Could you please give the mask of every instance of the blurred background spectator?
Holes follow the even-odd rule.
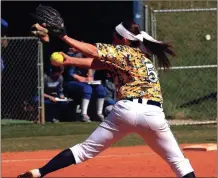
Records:
[[[8,23],[5,19],[1,18],[1,36],[5,36],[7,34],[8,24]]]
[[[81,68],[75,67],[70,66],[65,69],[65,73],[64,77],[65,81],[65,85],[64,85],[67,92],[76,102],[80,103],[81,109],[81,111],[80,120],[84,122],[91,122],[91,120],[89,116],[88,115],[88,109],[90,102],[91,99],[93,95],[96,99],[96,118],[95,119],[102,121],[104,120],[103,111],[104,99],[106,95],[106,91],[103,85],[100,84],[94,85],[88,83],[93,81],[94,71],[89,69],[89,70]],[[70,49],[68,53],[69,56],[78,57],[85,57],[80,53],[75,50],[76,49],[71,48]]]
[[[106,92],[106,96],[104,102],[104,116],[107,117],[107,116],[110,112],[111,111],[113,106],[116,102],[116,94],[114,82],[111,74],[110,71],[106,70],[97,70],[95,73],[94,79],[97,80],[101,80],[102,82],[102,84],[105,88]]]
[[[79,40],[84,40],[91,43],[98,42],[107,43],[111,43],[112,36],[111,32],[118,23],[125,18],[129,19],[133,16],[132,12],[133,2],[83,2],[81,1],[65,3],[58,1],[48,2],[50,1],[25,2],[25,6],[20,2],[14,2],[12,7],[11,2],[3,1],[2,4],[2,16],[10,23],[10,27],[7,31],[8,36],[19,37],[32,36],[30,29],[31,25],[35,23],[34,19],[29,14],[34,11],[36,7],[40,4],[52,6],[58,10],[65,20],[68,34]],[[9,109],[8,105],[15,102],[11,96],[19,95],[24,90],[22,86],[35,87],[37,80],[37,74],[31,74],[35,77],[30,83],[29,80],[25,80],[26,75],[26,71],[20,70],[18,76],[15,70],[23,67],[24,63],[15,62],[19,60],[25,61],[25,68],[31,70],[31,66],[35,68],[33,64],[36,60],[29,60],[27,55],[25,56],[21,55],[22,50],[18,48],[29,48],[31,46],[28,42],[20,46],[15,44],[8,43],[10,46],[9,50],[16,49],[17,54],[13,56],[13,60],[8,60],[10,55],[4,57],[5,70],[4,68],[5,77],[3,82],[4,94],[3,104],[9,113],[11,118],[18,118],[20,111]],[[87,116],[98,120],[102,120],[104,112],[102,112],[102,102],[104,106],[109,98],[103,99],[109,91],[105,92],[103,85],[92,85],[85,83],[91,90],[91,101],[87,104],[88,112],[85,108],[83,113],[87,113]],[[48,57],[55,51],[69,52],[69,47],[63,41],[55,37],[51,36],[48,43],[43,43],[44,72],[49,75],[51,66],[50,61]],[[21,96],[21,101],[16,101],[16,106],[21,106],[20,102],[26,101],[30,97],[30,101],[37,92],[37,88],[33,93],[32,90],[26,91],[29,93]],[[98,92],[103,94],[102,98],[99,97],[98,103],[96,100],[96,96]],[[92,77],[83,76],[92,81],[95,71],[90,71],[86,73],[92,72]],[[17,84],[16,88],[11,86],[7,81]],[[77,92],[71,92],[77,97],[81,94]],[[82,107],[82,95],[78,102]],[[92,111],[99,113],[97,116],[92,115]],[[65,82],[68,82],[69,78],[68,79],[64,77]],[[69,115],[70,110],[67,111],[66,115]],[[9,13],[8,9],[9,9],[14,13]],[[70,116],[72,121],[75,117]],[[120,9],[124,10],[120,14]],[[12,15],[16,13],[16,18]],[[76,73],[80,74],[76,68]],[[114,13],[110,13],[112,9]],[[24,20],[16,20],[18,19],[26,19]],[[22,60],[18,58],[22,56]],[[6,67],[10,65],[10,69]],[[19,109],[23,112],[23,108]],[[81,13],[81,8],[84,13]],[[76,108],[71,108],[72,111]],[[123,9],[124,5],[126,9]],[[4,32],[2,31],[2,37]],[[94,110],[93,107],[97,107]],[[7,50],[9,46],[5,49]]]
[[[45,115],[46,121],[55,123],[60,121],[61,119],[61,115],[62,111],[66,109],[68,104],[67,101],[63,101],[61,102],[57,100],[57,98],[61,99],[65,99],[65,96],[63,90],[63,78],[62,74],[64,69],[59,67],[52,67],[49,73],[47,75],[45,72],[44,77],[44,95],[45,111]],[[38,101],[38,97],[34,99],[36,100],[34,101]]]
[[[2,18],[1,19],[1,37],[6,37],[7,36],[8,26],[8,22]],[[7,42],[8,43],[6,39],[2,39],[1,41],[1,45],[2,49],[1,49],[3,52],[4,48],[8,47],[7,46]],[[2,56],[1,57],[1,72],[3,72],[4,68],[5,68],[4,63]]]

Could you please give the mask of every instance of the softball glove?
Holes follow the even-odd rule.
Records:
[[[38,23],[47,29],[49,33],[58,37],[61,38],[66,35],[66,29],[64,25],[64,21],[58,11],[54,9],[51,7],[47,6],[39,5],[36,9],[35,13],[31,14],[36,20],[37,22]]]

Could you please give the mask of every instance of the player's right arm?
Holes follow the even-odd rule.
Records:
[[[62,66],[60,65],[70,66],[74,66],[82,68],[100,70],[109,70],[114,67],[122,68],[121,60],[125,59],[123,57],[125,52],[122,50],[122,46],[117,46],[99,43],[97,43],[96,46],[97,56],[99,57],[94,58],[88,57],[90,58],[78,58],[69,56],[66,54],[62,52],[61,53],[64,57],[64,62],[61,64],[58,65]]]
[[[107,70],[108,68],[108,66],[104,64],[105,63],[101,61],[93,58],[81,58],[71,57],[66,54],[62,52],[61,53],[64,57],[64,62],[62,63],[57,64],[59,63],[57,63],[53,65],[59,66],[63,66],[61,65],[68,66],[73,66],[81,68],[89,69],[102,70]]]
[[[56,102],[55,98],[52,96],[47,94],[43,94],[45,95],[43,96],[53,102]]]

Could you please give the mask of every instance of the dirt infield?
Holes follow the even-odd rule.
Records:
[[[138,146],[136,147],[130,147],[110,148],[99,155],[95,158],[84,163],[75,166],[71,166],[67,168],[54,172],[46,177],[116,177],[120,176],[125,177],[175,177],[174,173],[171,170],[166,163],[147,146]],[[14,153],[2,153],[2,177],[16,177],[18,174],[30,169],[39,167],[46,163],[49,159],[57,154],[61,150],[55,150],[51,151],[22,152]],[[196,172],[196,177],[216,177],[216,151],[204,152],[206,151],[184,151],[184,155],[189,158]],[[184,145],[181,145],[181,149]]]

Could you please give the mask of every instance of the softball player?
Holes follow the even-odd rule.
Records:
[[[63,151],[50,160],[47,164],[40,168],[31,170],[19,176],[19,178],[42,177],[50,173],[74,164],[78,164],[94,157],[106,149],[112,144],[119,140],[126,135],[133,132],[139,134],[152,149],[166,161],[178,177],[187,178],[195,178],[194,171],[188,159],[185,158],[177,143],[165,118],[162,106],[163,101],[157,72],[153,64],[149,59],[147,54],[153,54],[157,56],[159,63],[161,67],[168,68],[170,64],[166,54],[175,55],[173,51],[170,49],[170,45],[154,39],[145,32],[141,31],[138,25],[132,22],[124,22],[116,26],[113,37],[113,45],[98,43],[95,45],[80,42],[67,36],[65,32],[58,33],[59,37],[70,46],[75,48],[89,58],[84,59],[71,57],[63,53],[65,60],[63,64],[59,64],[65,66],[70,65],[87,68],[98,69],[108,69],[112,71],[115,83],[118,101],[114,106],[109,115],[89,137],[85,141]]]

